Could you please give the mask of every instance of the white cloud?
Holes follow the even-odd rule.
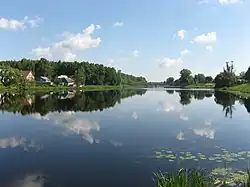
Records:
[[[180,116],[180,119],[184,121],[188,121],[190,119],[188,117],[183,115],[182,113]]]
[[[205,125],[210,126],[211,126],[212,122],[211,120],[207,120],[206,122],[205,120]]]
[[[181,56],[183,56],[190,53],[191,52],[187,49],[185,49],[181,51]]]
[[[213,47],[211,46],[206,46],[206,49],[211,52],[213,51]]]
[[[208,44],[216,42],[217,39],[216,32],[208,32],[210,33],[200,35],[195,37],[193,40],[193,42],[201,44]]]
[[[138,50],[134,50],[132,53],[134,57],[138,57],[140,52]]]
[[[194,134],[195,134],[199,136],[203,136],[210,139],[214,139],[215,137],[215,130],[210,128],[204,128],[200,129],[195,129],[193,130]]]
[[[167,57],[163,57],[162,59],[156,59],[157,62],[159,62],[159,67],[162,68],[169,68],[175,66],[177,66],[183,63],[182,59],[180,58],[176,59],[172,59]]]
[[[133,112],[132,117],[133,118],[136,120],[138,119],[138,114],[135,112]]]
[[[29,19],[28,16],[25,16],[23,20],[8,19],[4,18],[0,18],[0,29],[18,30],[20,29],[22,30],[28,27],[33,28],[38,27],[43,21],[43,19],[39,17],[37,17],[34,19]]]
[[[112,25],[115,27],[122,27],[124,24],[122,21],[121,22],[117,22]]]
[[[181,130],[181,132],[177,134],[176,139],[179,140],[184,140],[184,134]]]
[[[188,31],[184,30],[180,30],[178,31],[177,32],[177,36],[178,36],[183,40],[185,37],[185,33]]]
[[[244,1],[242,0],[218,0],[220,4],[226,5],[233,4],[241,3]]]
[[[32,50],[32,52],[36,55],[37,59],[42,57],[47,58],[50,60],[73,60],[77,57],[76,56],[75,52],[91,48],[95,48],[99,46],[101,42],[101,41],[100,37],[94,38],[92,35],[95,30],[99,28],[100,27],[93,24],[91,24],[85,29],[80,33],[76,33],[64,32],[63,35],[64,39],[58,42],[56,42],[48,47],[42,48],[40,47]]]
[[[101,27],[100,25],[96,25],[96,29],[98,30],[102,28]]]
[[[74,54],[70,52],[66,53],[65,52],[64,57],[65,61],[74,61],[76,58],[76,54]]]

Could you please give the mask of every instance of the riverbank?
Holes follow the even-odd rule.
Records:
[[[26,87],[25,91],[31,91],[31,92],[35,91],[42,92],[49,92],[53,91],[56,92],[60,91],[75,90],[92,91],[100,91],[111,90],[128,89],[136,89],[140,87],[124,86],[117,85],[115,86],[92,85],[90,86],[86,86],[71,88],[73,87],[63,86],[36,86]],[[0,91],[15,91],[18,90],[14,87],[12,87],[8,88],[0,85]]]
[[[239,97],[248,98],[250,97],[250,83],[246,84],[244,84],[231,87],[227,88],[218,89],[218,91],[220,91],[230,93],[235,95]]]
[[[215,85],[214,83],[210,83],[208,84],[194,84],[183,87],[186,88],[207,88],[212,89],[216,86]]]

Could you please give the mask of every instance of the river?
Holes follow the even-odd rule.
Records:
[[[0,187],[79,187],[87,186],[151,187],[155,186],[153,173],[161,170],[171,172],[183,167],[188,168],[205,168],[209,170],[224,165],[223,159],[210,159],[212,154],[237,153],[243,152],[240,158],[231,163],[227,163],[230,167],[240,170],[245,170],[250,162],[243,155],[250,150],[250,100],[242,100],[232,95],[208,90],[151,89],[147,90],[136,90],[87,92],[33,93],[22,95],[10,93],[0,93],[0,158]],[[162,152],[167,150],[176,155],[186,154],[191,155],[203,154],[206,159],[195,156],[191,159],[180,156],[174,158],[161,156]]]

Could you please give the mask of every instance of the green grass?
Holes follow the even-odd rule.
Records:
[[[118,86],[100,85],[86,86],[74,88],[72,88],[65,86],[48,86],[44,85],[42,86],[38,85],[40,86],[30,86],[26,87],[26,90],[31,91],[47,92],[50,91],[59,91],[75,89],[76,90],[93,91],[109,90],[126,89],[132,89],[136,87],[124,86]],[[17,89],[14,87],[7,88],[2,85],[0,85],[0,91],[13,91]]]
[[[185,88],[214,88],[215,84],[214,83],[206,84],[198,83],[200,84],[194,84],[186,86]]]
[[[240,97],[247,98],[249,98],[250,96],[250,83],[246,84],[243,84],[227,88],[218,89],[220,90],[218,91],[228,92]]]
[[[246,84],[244,84],[235,86],[228,88],[228,90],[233,91],[238,91],[244,93],[250,93],[250,83]]]

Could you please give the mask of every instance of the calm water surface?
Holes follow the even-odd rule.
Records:
[[[160,170],[167,171],[175,171],[180,167],[212,169],[223,163],[218,163],[207,160],[196,162],[192,160],[176,161],[170,161],[166,159],[156,159],[156,150],[168,149],[176,153],[182,152],[201,153],[208,156],[218,152],[218,148],[223,148],[231,152],[250,151],[250,100],[242,100],[228,94],[205,91],[150,89],[150,90],[111,91],[101,92],[88,92],[76,93],[72,92],[22,95],[17,95],[6,93],[0,93],[0,139],[0,187],[55,187],[112,186],[131,187],[136,186],[151,187],[155,186],[153,180],[153,173]],[[243,160],[231,164],[235,168],[244,170],[247,166],[247,162]]]

